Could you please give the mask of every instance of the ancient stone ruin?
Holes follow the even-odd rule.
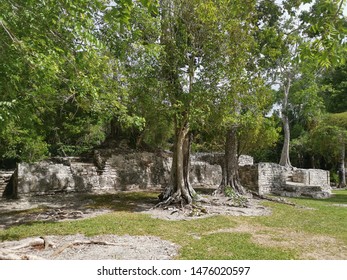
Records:
[[[62,192],[103,192],[127,190],[142,189],[160,189],[169,182],[172,161],[171,154],[162,152],[158,153],[141,152],[119,153],[115,153],[110,150],[101,150],[95,152],[92,158],[69,157],[61,158],[56,158],[36,163],[20,163],[14,172],[10,183],[7,187],[4,193],[6,197],[22,197],[35,195],[52,194]],[[217,164],[211,164],[201,160],[197,156],[193,158],[191,165],[191,174],[190,179],[194,187],[202,185],[209,187],[215,187],[221,182],[221,167]]]
[[[10,180],[7,172],[7,186],[3,193],[5,197],[18,198],[37,195],[74,192],[85,192],[102,193],[116,191],[149,189],[158,190],[169,183],[172,160],[170,152],[159,152],[155,153],[145,152],[135,152],[117,153],[113,150],[96,150],[90,157],[72,157],[56,158],[36,163],[19,163]],[[247,188],[263,195],[272,193],[284,196],[307,196],[317,198],[329,197],[331,193],[329,172],[325,170],[285,168],[273,163],[263,163],[253,164],[253,158],[249,156],[240,156],[239,162],[240,168],[240,178],[243,185]],[[217,188],[221,182],[222,174],[223,154],[199,153],[192,155],[191,164],[190,181],[193,187]]]
[[[0,193],[1,195],[4,191],[6,187],[6,186],[9,182],[14,171],[15,170],[0,170]]]
[[[301,197],[326,198],[331,196],[330,177],[329,171],[317,169],[304,169],[284,167],[274,163],[259,163],[257,164],[244,166],[240,167],[240,172],[239,172],[242,184],[247,188],[252,190],[262,195],[267,194],[273,194],[290,197]]]

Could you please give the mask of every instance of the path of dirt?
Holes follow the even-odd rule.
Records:
[[[48,240],[53,245],[46,248],[39,242],[40,238],[29,238],[16,241],[8,241],[0,243],[0,258],[21,259],[36,259],[59,260],[104,260],[108,259],[131,260],[166,260],[174,258],[178,254],[179,246],[168,241],[152,236],[130,236],[104,235],[89,237],[79,234],[78,235],[58,236],[45,236],[44,238]],[[31,242],[33,245],[23,247],[23,244],[30,244]]]

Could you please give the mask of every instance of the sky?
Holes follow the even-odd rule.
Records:
[[[346,5],[345,3],[343,12],[344,16],[347,16],[347,3]],[[304,9],[308,9],[310,5],[311,4],[306,4],[302,5]],[[280,4],[284,1],[282,0],[276,0],[275,2],[279,4]]]

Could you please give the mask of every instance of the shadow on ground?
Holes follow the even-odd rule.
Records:
[[[93,217],[98,215],[116,211],[141,212],[149,209],[156,205],[158,201],[158,193],[148,192],[124,192],[112,194],[61,194],[49,196],[40,196],[17,200],[0,198],[0,229],[5,229],[15,225],[26,224],[37,222],[57,222],[65,220],[74,220]]]

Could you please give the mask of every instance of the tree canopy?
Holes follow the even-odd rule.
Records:
[[[139,1],[119,0],[115,1],[63,0],[2,0],[0,6],[0,156],[1,166],[8,167],[19,161],[36,161],[48,156],[78,155],[111,140],[117,142],[124,137],[131,146],[172,149],[173,156],[171,184],[163,194],[163,201],[175,200],[190,203],[196,195],[188,182],[190,148],[225,151],[223,185],[231,185],[239,191],[237,177],[237,157],[241,152],[256,153],[260,158],[277,150],[273,145],[282,146],[282,155],[275,155],[282,165],[291,165],[290,157],[293,153],[289,146],[293,143],[296,164],[298,158],[318,156],[326,158],[324,147],[317,144],[329,129],[346,131],[336,114],[346,112],[346,18],[343,12],[345,1],[301,0],[276,1],[272,0],[251,1],[207,0],[143,0]],[[325,117],[325,112],[334,113]]]

